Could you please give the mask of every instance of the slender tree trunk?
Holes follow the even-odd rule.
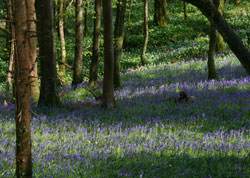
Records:
[[[114,107],[114,88],[113,84],[114,74],[114,57],[113,38],[113,30],[112,11],[112,0],[104,0],[102,2],[103,8],[103,12],[104,32],[104,70],[103,89],[103,107],[107,108]]]
[[[208,63],[207,61],[208,67],[208,80],[215,79],[217,79],[218,78],[216,73],[214,57],[215,55],[216,43],[217,31],[214,26],[215,25],[211,24],[210,31],[210,39],[209,44],[208,59]]]
[[[11,0],[5,0],[6,9],[7,13],[7,20],[10,22],[7,22],[6,27],[7,25],[7,30],[11,32],[11,34],[10,35],[6,35],[6,41],[7,49],[9,49],[9,64],[7,76],[6,81],[6,85],[5,94],[4,103],[2,103],[6,106],[8,105],[9,97],[9,89],[12,83],[12,74],[14,61],[15,43],[15,36],[14,38],[15,33],[15,29],[13,23],[11,23],[13,20],[13,15],[12,4]],[[11,40],[11,44],[10,42]]]
[[[61,61],[64,63],[66,63],[66,46],[64,34],[64,2],[63,0],[59,0],[59,23],[58,21],[59,25],[59,34],[61,49]],[[65,66],[62,64],[60,64],[59,67],[59,71],[60,75],[64,75],[65,73]]]
[[[84,17],[84,35],[85,37],[88,36],[89,32],[88,27],[88,15],[89,1],[87,0],[85,0],[85,5],[84,12],[85,10]]]
[[[144,0],[144,41],[141,57],[141,61],[142,65],[145,65],[147,63],[146,60],[146,52],[148,41],[148,0]]]
[[[8,105],[9,97],[9,89],[11,85],[12,81],[12,73],[14,64],[14,60],[15,46],[15,39],[14,37],[15,33],[14,29],[15,30],[14,26],[12,26],[12,33],[11,37],[12,35],[11,46],[10,50],[9,63],[8,72],[6,82],[6,87],[5,92],[4,105],[6,106]]]
[[[95,0],[95,16],[94,23],[93,40],[93,49],[91,63],[90,67],[90,71],[89,86],[92,87],[97,83],[97,75],[98,67],[99,49],[100,32],[101,22],[101,0]]]
[[[187,3],[186,2],[182,3],[184,4],[184,18],[187,25],[189,23],[188,19],[187,8]]]
[[[216,45],[218,34],[218,33],[215,27],[213,22],[211,22],[210,25],[210,33],[209,37],[210,37],[209,45],[208,58],[208,63],[207,61],[208,67],[208,80],[215,79],[217,79],[218,78],[216,73],[215,64],[214,58],[216,50]],[[219,9],[220,4],[220,0],[213,0],[213,3],[216,8]]]
[[[36,100],[37,101],[39,97],[40,90],[39,89],[39,84],[37,70],[37,65],[36,42],[36,37],[37,33],[36,32],[35,13],[35,0],[29,0],[30,3],[26,5],[27,9],[28,27],[28,31],[30,32],[29,41],[30,47],[29,54],[32,61],[30,74],[31,92],[32,99]]]
[[[166,26],[168,23],[166,16],[167,16],[167,1],[165,0],[155,0],[154,5],[154,23],[158,26]]]
[[[12,4],[11,0],[4,0],[5,7],[6,11],[6,27],[7,33],[8,35],[6,35],[6,47],[9,52],[10,50],[10,41],[12,38],[11,39],[11,29],[12,25],[11,21],[13,20],[13,15]],[[10,34],[8,34],[9,31],[10,33]]]
[[[76,14],[76,23],[75,32],[76,30],[75,37],[75,53],[74,66],[74,70],[73,77],[72,86],[76,86],[76,85],[81,83],[83,79],[82,65],[82,61],[83,43],[83,8],[82,10],[83,1],[81,0],[76,0],[76,8],[75,6]]]
[[[31,138],[30,115],[30,97],[31,93],[30,86],[30,80],[29,80],[31,68],[32,60],[30,53],[31,53],[33,48],[33,44],[29,42],[30,35],[33,35],[29,31],[28,19],[27,14],[34,13],[27,11],[31,9],[26,7],[28,5],[34,5],[32,0],[25,0],[25,2],[21,1],[14,1],[14,13],[15,35],[14,35],[16,42],[15,67],[15,92],[16,90],[15,99],[16,103],[15,104],[16,136],[16,174],[17,178],[32,178],[32,169],[31,146]]]
[[[126,0],[118,0],[117,3],[117,10],[115,26],[114,41],[115,39],[114,48],[114,87],[117,88],[121,87],[120,70],[120,63],[122,54],[122,50],[124,38],[124,20],[126,8]]]
[[[223,38],[220,33],[218,33],[216,39],[216,52],[221,52],[225,50],[225,46]],[[218,0],[219,2],[218,1],[219,5],[218,10],[221,14],[223,16],[224,7],[225,1],[223,0]]]
[[[223,39],[227,42],[230,48],[237,57],[249,75],[250,75],[250,54],[248,50],[244,45],[240,38],[239,38],[235,32],[220,13],[219,12],[210,0],[184,0],[192,4],[202,11],[202,12],[215,26],[218,31],[222,35]]]
[[[131,22],[131,18],[132,8],[133,0],[130,0],[129,6],[128,19],[128,25],[129,27]]]
[[[41,85],[39,101],[38,105],[56,105],[60,104],[59,98],[57,92],[56,82],[57,78],[56,65],[55,48],[54,41],[54,15],[53,11],[54,9],[53,4],[53,0],[36,0],[35,4],[36,4],[37,26],[38,35],[39,49],[40,68],[41,76]]]
[[[235,5],[239,5],[241,1],[242,0],[235,0]]]

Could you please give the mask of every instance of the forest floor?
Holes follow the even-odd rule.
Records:
[[[205,18],[191,6],[188,7],[190,16],[189,25],[183,25],[182,6],[176,5],[173,9],[170,2],[169,20],[170,24],[165,28],[152,27],[152,17],[149,23],[151,29],[149,47],[147,52],[148,66],[140,67],[140,57],[141,43],[143,38],[141,24],[135,17],[143,17],[135,13],[132,18],[135,22],[127,32],[122,63],[122,86],[119,90],[115,91],[116,107],[109,110],[103,109],[100,105],[86,89],[87,82],[83,82],[75,91],[69,86],[64,86],[60,89],[59,93],[63,106],[53,108],[32,106],[31,118],[32,134],[32,141],[33,177],[38,178],[52,177],[71,178],[114,178],[121,177],[156,178],[175,178],[179,177],[188,178],[236,178],[240,177],[250,178],[250,78],[234,55],[228,49],[222,53],[216,56],[216,69],[220,80],[207,80],[207,69],[206,58],[208,47],[208,34],[209,25]],[[15,130],[14,109],[13,105],[6,106],[0,105],[0,178],[13,178],[15,173]],[[225,16],[246,45],[250,47],[247,34],[249,30],[250,19],[245,7],[249,2],[245,1],[236,9],[231,3],[226,7]],[[185,91],[189,97],[193,96],[193,100],[189,102],[176,102],[171,98],[178,98],[181,91]],[[0,103],[3,103],[4,86],[0,84]],[[101,93],[101,85],[95,89],[95,93]],[[134,12],[139,12],[140,7],[135,6]],[[100,61],[100,72],[103,67]],[[177,40],[173,44],[170,40]]]
[[[122,75],[123,87],[115,92],[116,100],[116,107],[111,110],[105,110],[98,104],[91,104],[95,98],[88,98],[79,102],[78,93],[66,87],[61,90],[61,98],[65,97],[63,102],[66,107],[56,108],[38,108],[33,105],[32,114],[32,150],[34,173],[34,177],[92,177],[96,178],[131,177],[220,177],[249,177],[250,173],[250,79],[233,54],[221,55],[216,57],[217,72],[220,77],[219,81],[207,81],[207,72],[206,61],[198,60],[173,64],[151,65],[127,71]],[[0,177],[13,177],[15,170],[15,127],[13,106],[6,107],[1,106],[0,119]],[[196,97],[192,102],[185,102],[177,103],[169,99],[173,96],[178,96],[179,91],[184,91],[190,96]],[[76,91],[84,90],[84,83]]]

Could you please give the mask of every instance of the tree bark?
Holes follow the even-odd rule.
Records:
[[[36,42],[36,38],[37,34],[36,32],[35,13],[35,0],[29,0],[29,2],[31,2],[26,5],[27,9],[28,28],[29,34],[29,40],[30,48],[29,53],[30,57],[32,60],[30,75],[31,92],[32,100],[33,98],[36,102],[38,100],[40,91],[39,88],[39,84],[37,70],[37,65]]]
[[[32,58],[30,54],[32,51],[34,44],[29,41],[31,33],[29,31],[29,23],[27,14],[33,13],[34,12],[29,12],[30,8],[27,8],[27,5],[34,5],[32,0],[27,0],[23,1],[14,1],[14,11],[15,37],[16,43],[15,66],[15,106],[16,134],[16,174],[17,178],[32,178],[32,168],[31,145],[31,139],[30,116],[30,97],[31,93],[30,86],[30,78],[29,80],[31,70]]]
[[[207,61],[208,67],[208,80],[215,79],[217,79],[218,78],[216,73],[215,64],[214,58],[216,50],[216,45],[218,33],[215,27],[213,22],[211,22],[210,27],[210,33],[209,37],[210,37],[209,45],[208,58],[208,63]],[[214,6],[218,9],[220,5],[220,0],[213,0],[213,2]]]
[[[117,3],[117,10],[115,26],[114,41],[115,41],[114,44],[114,87],[117,88],[121,87],[120,70],[120,63],[122,54],[122,50],[124,38],[124,20],[126,8],[126,0],[118,0]]]
[[[167,16],[167,1],[165,0],[155,0],[154,5],[154,23],[158,26],[166,26],[168,23],[166,16]]]
[[[15,30],[14,26],[12,26],[12,33],[11,37],[12,35],[11,45],[9,57],[9,65],[8,70],[9,70],[7,75],[6,84],[5,94],[4,101],[4,106],[7,106],[9,101],[9,90],[12,83],[12,73],[14,65],[14,61],[15,45],[15,33],[14,29]]]
[[[91,62],[90,69],[89,86],[92,87],[97,84],[97,75],[98,67],[99,49],[100,32],[101,24],[101,0],[95,0],[95,16],[94,23],[93,40],[93,49]]]
[[[216,73],[214,57],[215,55],[216,43],[217,31],[214,26],[215,25],[211,24],[210,31],[210,36],[209,34],[210,39],[209,43],[208,60],[207,65],[208,63],[208,80],[215,79],[217,79],[218,78]]]
[[[60,104],[59,98],[57,92],[56,82],[57,78],[56,65],[55,48],[54,41],[54,15],[53,11],[54,9],[53,4],[53,0],[36,0],[35,2],[36,6],[37,24],[38,39],[39,47],[40,68],[41,78],[41,82],[40,95],[38,104],[41,105],[56,105]]]
[[[12,39],[11,34],[12,36],[11,31],[12,31],[11,29],[12,25],[11,21],[13,21],[13,17],[12,2],[11,0],[4,0],[6,12],[6,27],[5,29],[0,27],[0,29],[8,34],[7,36],[6,34],[6,47],[9,52],[11,47],[11,46],[9,42]]]
[[[82,82],[83,78],[82,65],[82,60],[83,44],[83,8],[82,10],[83,1],[81,0],[76,0],[75,9],[76,16],[75,39],[75,52],[74,65],[74,69],[72,85],[74,87]]]
[[[225,50],[225,46],[223,38],[220,33],[218,33],[216,39],[216,50],[214,51],[219,52],[221,52]],[[218,10],[221,14],[223,17],[224,12],[222,11],[224,11],[224,7],[225,1],[223,0],[218,0],[219,2],[218,1],[219,5]]]
[[[6,0],[5,2],[7,14],[7,20],[10,21],[10,22],[6,24],[7,26],[7,30],[11,32],[11,34],[6,36],[6,43],[8,51],[10,51],[9,54],[9,64],[7,76],[6,81],[6,87],[5,92],[4,103],[2,103],[6,106],[8,105],[9,97],[9,89],[12,83],[12,74],[14,63],[15,44],[15,28],[12,22],[13,22],[13,15],[12,4],[11,0]],[[11,43],[9,42],[10,40],[11,42]]]
[[[112,11],[112,0],[104,0],[102,2],[103,8],[103,12],[104,32],[104,70],[103,89],[103,104],[102,102],[103,107],[107,108],[114,107],[114,88],[113,84],[114,74],[114,57],[113,38],[113,30]]]
[[[144,0],[144,41],[141,57],[141,61],[142,65],[145,65],[147,63],[146,60],[146,55],[145,57],[148,41],[148,0]]]
[[[84,15],[84,35],[85,37],[88,36],[89,32],[88,27],[88,15],[89,1],[87,0],[85,0],[85,5],[84,12],[85,10]]]
[[[64,63],[66,63],[66,54],[67,56],[66,50],[66,46],[64,34],[64,2],[63,0],[59,0],[59,23],[58,21],[59,29],[59,34],[61,49],[61,61]],[[59,64],[59,71],[60,75],[64,75],[65,73],[65,66],[61,64],[60,66]]]
[[[211,22],[213,22],[216,28],[228,44],[230,48],[237,57],[249,75],[250,75],[250,54],[247,49],[244,45],[240,38],[239,38],[235,32],[220,13],[219,12],[210,0],[183,0],[185,1],[192,4],[198,8],[210,21]]]

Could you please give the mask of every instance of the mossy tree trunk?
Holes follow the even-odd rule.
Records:
[[[118,0],[117,3],[117,10],[115,26],[114,41],[114,87],[117,88],[121,87],[120,70],[120,63],[122,54],[122,50],[124,38],[124,19],[126,8],[126,0]]]
[[[83,53],[82,55],[83,49],[83,8],[82,10],[83,1],[81,0],[76,0],[75,5],[76,20],[75,35],[75,53],[74,64],[74,68],[73,77],[72,86],[76,87],[76,85],[80,84],[83,80],[82,62],[83,58]]]
[[[217,43],[217,39],[218,33],[215,27],[213,22],[211,22],[210,25],[210,33],[209,37],[210,37],[209,45],[208,58],[208,63],[207,61],[208,67],[208,80],[215,79],[219,78],[217,76],[215,65],[215,61],[214,57],[215,57]],[[218,9],[220,5],[220,0],[213,0],[213,2],[214,6]]]
[[[96,85],[97,83],[97,75],[98,67],[99,49],[100,32],[101,24],[101,0],[95,0],[95,14],[94,23],[93,40],[93,46],[91,62],[90,69],[89,86],[92,87]]]
[[[53,13],[54,7],[53,0],[36,0],[35,2],[36,6],[37,24],[38,40],[39,46],[39,50],[40,68],[41,80],[40,95],[38,104],[41,105],[51,105],[51,106],[60,104],[60,101],[57,92],[56,79],[57,81],[56,60],[55,52],[54,35],[54,11]]]
[[[13,8],[14,6],[14,10],[15,40],[16,45],[15,64],[15,110],[16,132],[16,178],[32,178],[32,167],[31,144],[31,138],[30,115],[30,98],[31,94],[30,81],[30,75],[31,67],[33,62],[32,55],[29,54],[33,52],[32,48],[35,48],[34,43],[30,43],[30,39],[33,35],[33,33],[29,31],[29,19],[27,14],[34,14],[29,10],[34,9],[26,6],[34,6],[34,0],[27,0],[23,1],[14,1]]]
[[[149,34],[148,25],[148,0],[144,0],[144,40],[142,52],[141,57],[141,61],[142,65],[145,65],[147,63],[146,60],[146,52],[148,41],[148,35],[149,37],[148,32]]]
[[[167,1],[165,0],[154,0],[154,23],[158,26],[166,26],[168,24],[167,17]]]
[[[114,107],[114,88],[113,84],[114,74],[114,57],[113,38],[113,30],[112,11],[112,0],[104,0],[102,1],[103,11],[104,33],[104,70],[103,89],[103,101],[102,105],[106,108],[110,108]]]
[[[220,33],[218,33],[216,39],[216,52],[221,52],[225,50],[225,46],[223,38]],[[222,16],[223,14],[225,1],[223,0],[217,0],[219,1],[219,5],[218,9]]]
[[[195,6],[208,18],[210,22],[214,23],[215,26],[218,31],[222,36],[225,41],[226,41],[230,48],[237,57],[249,75],[250,75],[250,54],[248,50],[244,45],[242,41],[239,37],[227,22],[210,0],[182,0],[194,5]]]

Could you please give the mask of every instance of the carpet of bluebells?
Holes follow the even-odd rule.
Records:
[[[220,81],[207,81],[207,72],[206,61],[194,60],[184,63],[151,65],[122,73],[123,88],[115,92],[116,102],[116,108],[109,110],[105,110],[91,98],[87,98],[83,101],[78,101],[77,97],[62,101],[65,107],[55,108],[39,108],[33,105],[32,114],[32,149],[34,177],[41,178],[49,177],[74,178],[114,178],[119,177],[154,178],[175,178],[179,177],[188,178],[200,177],[205,178],[250,178],[250,78],[233,55],[221,55],[216,57],[217,71]],[[0,177],[7,178],[15,176],[15,126],[13,106],[6,107],[0,106]],[[176,103],[168,98],[178,96],[178,92],[183,90],[190,96],[195,96],[195,101],[187,103]],[[74,92],[68,87],[64,87],[60,93]],[[86,87],[85,82],[78,87]]]

